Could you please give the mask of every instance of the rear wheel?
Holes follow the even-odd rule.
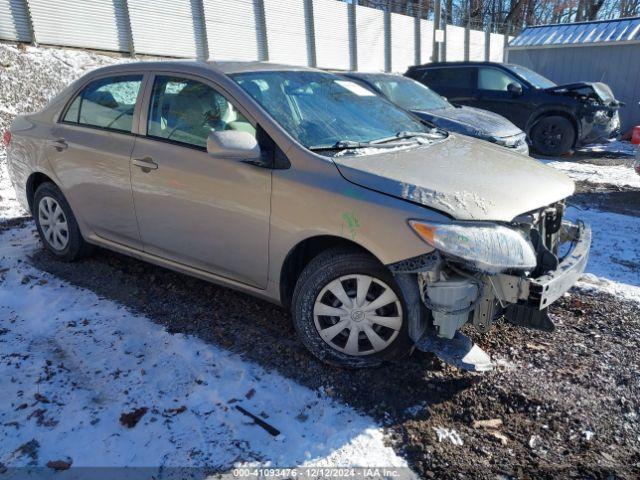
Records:
[[[90,252],[90,245],[86,243],[81,234],[76,220],[70,207],[64,196],[58,187],[52,183],[47,182],[38,187],[34,196],[34,214],[38,231],[44,245],[50,252],[64,260],[71,261],[84,257]]]
[[[531,131],[531,138],[533,149],[540,154],[550,156],[556,156],[568,153],[571,149],[574,143],[576,135],[575,129],[571,121],[564,117],[555,115],[545,117],[539,120],[534,126]]]
[[[364,253],[342,249],[330,249],[312,260],[302,273],[296,285],[292,304],[293,316],[296,329],[305,346],[318,358],[330,364],[351,367],[368,367],[377,365],[384,361],[398,358],[409,352],[410,345],[405,318],[405,308],[402,295],[389,271],[370,256]]]

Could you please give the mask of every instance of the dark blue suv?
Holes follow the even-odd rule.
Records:
[[[455,103],[489,110],[504,116],[528,134],[533,149],[539,154],[553,156],[569,152],[572,148],[616,137],[620,134],[619,108],[622,104],[616,100],[610,88],[604,83],[581,82],[565,85],[558,85],[534,71],[519,65],[487,62],[443,62],[410,67],[405,75],[421,82]]]

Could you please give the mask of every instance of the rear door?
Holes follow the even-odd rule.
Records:
[[[95,79],[86,84],[72,100],[51,131],[47,154],[64,192],[73,210],[95,234],[105,239],[134,248],[141,248],[136,218],[134,211],[130,178],[130,157],[135,141],[133,119],[137,117],[142,97],[143,74],[123,74]]]
[[[499,114],[509,119],[520,128],[524,130],[531,112],[530,103],[530,89],[522,82],[505,70],[489,66],[480,66],[478,69],[477,80],[478,98],[476,106]],[[512,83],[519,85],[523,92],[519,94],[508,91],[508,85]]]
[[[135,207],[144,251],[186,265],[260,288],[265,288],[267,280],[271,177],[271,170],[232,159],[213,158],[206,151],[207,136],[213,130],[240,130],[256,135],[255,122],[248,120],[248,114],[212,83],[202,78],[168,72],[155,74],[148,84],[140,124],[140,132],[132,156],[131,175]]]
[[[476,98],[476,67],[466,66],[453,66],[449,67],[432,67],[425,69],[420,81],[441,95],[445,96],[450,102],[471,106],[475,106]]]

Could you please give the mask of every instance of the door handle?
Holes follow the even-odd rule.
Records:
[[[133,159],[132,164],[142,169],[143,172],[147,173],[153,170],[158,169],[158,164],[154,162],[151,157],[145,157],[143,158]]]
[[[68,148],[68,144],[64,138],[59,138],[54,140],[50,140],[49,144],[59,152],[60,152]]]

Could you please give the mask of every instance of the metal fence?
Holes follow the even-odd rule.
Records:
[[[411,65],[434,60],[433,55],[440,55],[440,60],[483,60],[502,61],[505,42],[504,35],[449,25],[444,26],[444,45],[437,49],[433,22],[418,18],[338,0],[0,0],[0,39],[139,54],[218,60],[261,60],[325,68],[392,71],[401,72]]]

